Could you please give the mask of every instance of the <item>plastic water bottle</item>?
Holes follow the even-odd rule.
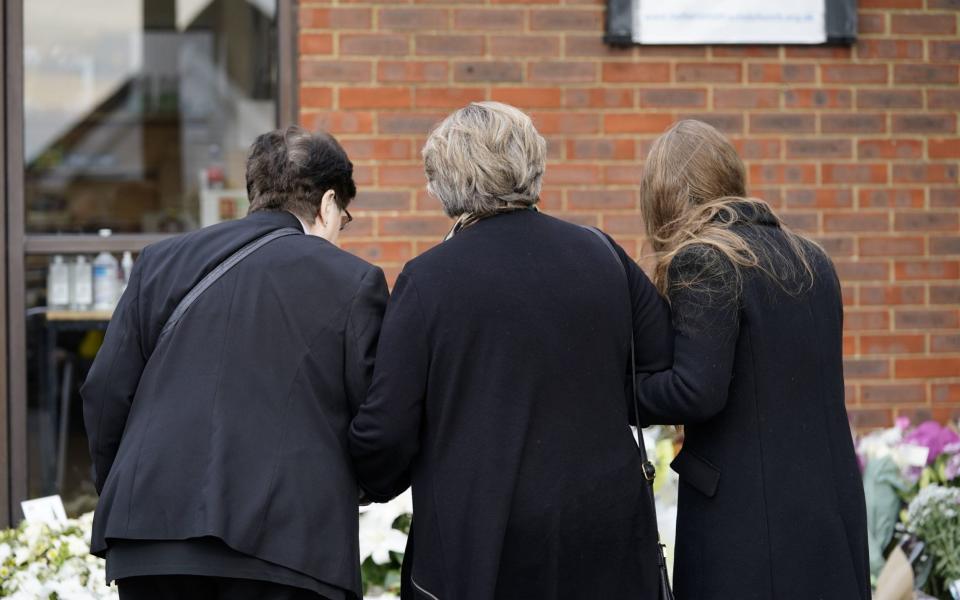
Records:
[[[47,303],[49,308],[54,309],[64,309],[69,307],[70,303],[70,280],[69,267],[64,261],[63,256],[57,254],[48,268],[47,291]]]
[[[102,251],[96,257],[93,264],[93,286],[94,310],[109,310],[113,309],[117,300],[119,289],[119,264],[117,260],[110,252]],[[108,237],[113,233],[109,230],[100,230],[100,237]]]
[[[122,278],[121,295],[125,292],[130,280],[134,263],[131,251],[124,251],[121,262]]]
[[[83,255],[77,257],[72,269],[71,286],[72,290],[71,295],[72,309],[80,311],[89,310],[93,302],[92,273],[92,266]]]

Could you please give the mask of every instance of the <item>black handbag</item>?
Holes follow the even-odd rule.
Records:
[[[637,425],[638,448],[642,466],[643,475],[647,485],[643,486],[648,490],[651,506],[655,508],[655,498],[653,488],[656,472],[655,465],[648,459],[641,426],[636,375],[635,345],[633,333],[631,327],[630,344],[630,365],[632,402],[635,421]],[[657,555],[659,578],[659,600],[675,600],[670,584],[664,553],[664,546],[660,541],[659,531],[654,515],[654,523],[657,534]],[[598,229],[591,227],[585,227],[600,238],[616,260],[628,286],[628,297],[629,295],[629,284],[624,266],[609,239]]]

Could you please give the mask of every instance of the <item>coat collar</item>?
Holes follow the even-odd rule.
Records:
[[[297,217],[287,211],[281,210],[260,210],[247,215],[244,219],[250,222],[267,226],[273,229],[281,229],[287,227],[291,227],[301,231],[303,230],[303,225]]]
[[[750,202],[735,202],[730,205],[737,213],[741,222],[749,224],[764,225],[778,227],[780,226],[780,221],[767,204],[757,204]],[[714,218],[718,220],[725,220],[721,213]]]

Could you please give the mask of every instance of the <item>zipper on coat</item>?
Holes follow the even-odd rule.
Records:
[[[435,595],[430,592],[417,583],[411,576],[410,582],[415,588],[418,591],[422,594],[434,600],[439,600],[439,598]]]

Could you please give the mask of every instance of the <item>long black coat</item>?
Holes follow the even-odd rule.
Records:
[[[716,260],[723,268],[716,277],[701,276],[697,285],[675,287],[670,294],[676,332],[673,370],[653,375],[641,385],[642,412],[649,423],[685,423],[685,442],[672,467],[680,476],[674,589],[681,600],[870,600],[864,493],[845,408],[842,366],[842,310],[840,286],[829,258],[810,244],[809,257],[815,274],[813,287],[797,294],[793,278],[789,293],[760,272],[745,273],[739,298],[730,265],[713,252],[697,246],[680,254],[671,264],[671,278],[689,280],[700,274],[705,261]],[[785,236],[768,213],[745,212],[751,222],[736,226],[755,248],[768,247],[789,256]]]
[[[414,522],[405,566],[412,576],[405,584],[404,597],[468,600],[559,598],[653,598],[656,592],[654,511],[645,492],[636,447],[628,425],[627,379],[632,301],[639,369],[648,372],[668,367],[671,355],[668,311],[650,282],[621,251],[619,263],[600,239],[585,229],[529,210],[486,218],[407,264],[399,278],[385,316],[371,393],[351,426],[350,444],[362,486],[376,500],[387,500],[413,482]],[[629,295],[623,266],[629,273]]]
[[[294,235],[274,240],[253,253],[209,288],[187,312],[176,328],[157,345],[158,333],[181,298],[209,271],[242,246],[272,230],[288,227],[302,229],[298,220],[287,212],[257,212],[242,220],[217,225],[146,248],[140,257],[82,391],[85,419],[100,498],[95,516],[92,551],[103,555],[111,538],[162,540],[215,536],[236,550],[307,574],[324,582],[360,594],[357,536],[357,485],[348,454],[346,434],[350,419],[367,394],[387,291],[382,271],[314,236]]]

